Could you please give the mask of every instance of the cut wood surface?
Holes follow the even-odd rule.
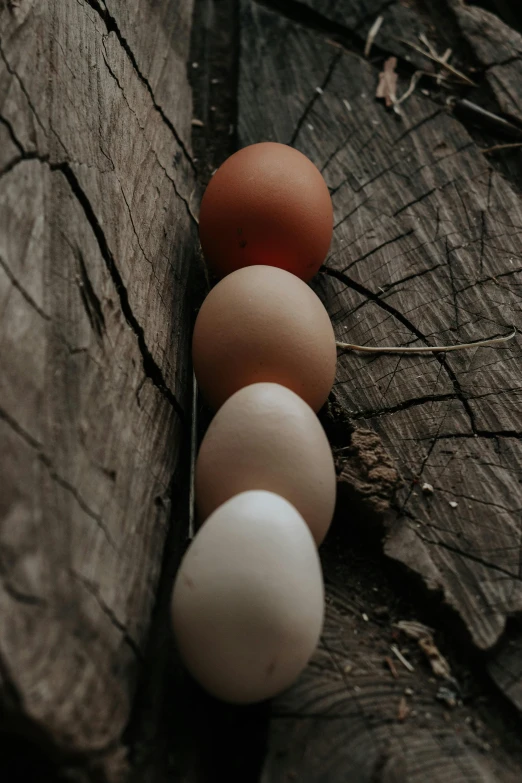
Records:
[[[330,254],[313,285],[327,306],[338,340],[359,344],[424,346],[472,341],[521,329],[522,152],[495,148],[522,138],[520,95],[522,36],[486,10],[455,0],[429,4],[420,0],[265,0],[105,0],[0,0],[0,435],[0,724],[17,769],[33,746],[16,748],[14,732],[35,741],[57,766],[45,781],[166,783],[207,781],[334,783],[516,783],[521,780],[522,646],[522,448],[520,335],[504,345],[444,355],[399,356],[340,353],[335,389],[321,417],[334,451],[339,489],[336,519],[321,552],[327,592],[325,630],[317,653],[297,684],[274,702],[245,709],[220,704],[200,691],[177,661],[168,623],[169,594],[186,532],[186,469],[191,380],[188,350],[193,314],[201,293],[196,218],[201,187],[232,149],[265,139],[291,144],[309,156],[321,170],[331,191],[336,224]],[[374,96],[388,57],[396,56],[399,97],[419,69],[430,72],[395,112]],[[439,69],[420,34],[438,56],[452,48],[446,80],[438,84]],[[384,17],[368,58],[362,52],[376,17]],[[202,409],[201,430],[210,413]]]
[[[174,475],[183,456],[180,450],[189,412],[188,353],[191,317],[190,290],[197,235],[192,202],[195,180],[190,153],[191,98],[186,73],[192,3],[106,2],[71,0],[41,3],[22,0],[0,4],[0,428],[1,432],[0,589],[0,713],[4,730],[20,730],[39,738],[48,752],[82,770],[87,779],[118,779],[124,763],[120,737],[129,720],[137,678],[140,673],[170,519]]]
[[[365,345],[445,345],[506,333],[520,323],[522,206],[515,177],[509,181],[509,169],[482,154],[477,138],[446,108],[445,96],[426,83],[402,105],[400,117],[374,98],[384,53],[405,54],[390,44],[385,19],[417,14],[415,4],[324,3],[319,0],[304,4],[314,10],[300,12],[298,3],[270,3],[270,8],[246,0],[242,3],[238,133],[240,146],[266,139],[292,144],[310,157],[322,171],[333,197],[335,230],[330,253],[314,285],[330,312],[338,340]],[[502,641],[507,621],[522,612],[521,552],[522,494],[521,350],[519,337],[505,345],[437,356],[369,356],[341,353],[333,399],[356,426],[375,432],[403,478],[390,507],[382,549],[388,560],[400,566],[411,587],[419,583],[443,607],[470,649],[486,652]],[[451,748],[440,741],[441,723],[409,727],[408,740],[387,712],[399,691],[365,649],[360,682],[345,681],[343,667],[357,645],[345,617],[329,604],[326,633],[318,655],[303,681],[275,707],[264,780],[281,780],[293,771],[298,780],[339,780],[342,768],[350,780],[427,780],[469,780],[511,780],[516,773],[478,754],[461,732],[453,733]],[[424,11],[416,24],[399,22],[412,42],[421,28],[441,52],[459,39],[462,47],[454,61],[483,87],[468,88],[467,96],[516,121],[516,108],[500,97],[500,82],[490,78],[497,68],[516,69],[520,36],[484,11],[451,1],[446,8],[449,21],[443,28]],[[499,676],[501,662],[492,653],[491,674],[513,703],[520,703],[519,669],[511,656],[511,679]],[[366,33],[383,6],[385,20],[375,43],[383,48],[372,63],[361,57]],[[408,87],[412,64],[399,60],[400,92]],[[339,502],[343,524],[357,529],[359,519]],[[505,51],[486,46],[491,28],[513,58],[510,62]],[[407,772],[388,771],[388,757],[406,765]],[[372,694],[381,687],[395,693],[365,699],[366,681]],[[339,477],[352,486],[351,457]],[[506,70],[505,81],[520,92],[514,71]],[[341,601],[350,601],[349,584],[341,588]],[[288,760],[280,760],[282,746],[287,747]],[[280,711],[287,716],[283,731]],[[434,492],[421,490],[426,482]]]

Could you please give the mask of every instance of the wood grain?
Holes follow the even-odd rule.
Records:
[[[80,765],[79,779],[118,780],[125,766],[121,743],[142,661],[170,517],[172,480],[180,462],[187,407],[187,359],[191,314],[190,287],[197,230],[191,200],[194,182],[188,134],[191,112],[186,74],[187,42],[178,29],[190,30],[191,2],[178,4],[174,19],[167,3],[106,3],[74,1],[39,3],[23,0],[0,5],[0,362],[1,494],[0,529],[0,698],[3,725],[39,734],[47,750],[73,766]]]
[[[323,21],[315,31],[316,18],[303,11],[303,25],[298,24],[298,4],[282,3],[280,15],[247,0],[242,3],[242,29],[239,93],[239,146],[269,138],[294,145],[314,161],[327,180],[334,206],[334,236],[330,253],[315,285],[331,315],[338,339],[360,344],[417,345],[451,344],[509,331],[519,320],[520,304],[522,207],[518,192],[486,159],[465,127],[434,97],[417,92],[405,103],[402,117],[388,111],[374,97],[382,60],[375,65],[327,38],[325,18],[343,15],[343,26],[350,27],[350,4],[314,4]],[[445,355],[416,357],[340,355],[334,397],[355,425],[373,429],[396,464],[405,484],[398,490],[383,546],[386,556],[416,578],[451,611],[473,647],[488,651],[501,639],[507,619],[522,611],[520,569],[522,454],[520,416],[520,339],[504,346]],[[281,731],[298,740],[296,780],[337,780],[352,754],[349,738],[358,731],[346,722],[328,730],[319,718],[331,708],[319,703],[317,721],[303,721],[307,689],[315,688],[317,670],[291,693],[293,720]],[[463,747],[454,752],[439,746],[436,779],[496,780],[480,760],[465,772],[457,769],[467,752]],[[369,747],[378,755],[384,746],[385,730],[357,752],[369,763],[349,780],[380,780]],[[265,781],[283,779],[277,759],[282,739],[276,739],[265,766]],[[408,780],[426,780],[417,761],[407,758]],[[351,703],[340,680],[333,693]],[[344,620],[335,620],[337,638],[345,633]],[[318,731],[328,741],[312,743],[309,738]],[[420,490],[425,481],[434,487],[433,495]],[[314,752],[327,754],[309,768]],[[319,771],[327,756],[333,766],[327,771]],[[512,779],[505,769],[498,779]],[[321,679],[317,694],[326,687]]]
[[[302,46],[310,55],[306,84],[322,84],[323,94],[299,82],[301,69],[290,70],[294,93],[308,94],[295,143],[321,167],[333,196],[336,226],[331,251],[318,286],[327,304],[340,339],[366,344],[443,344],[478,338],[487,333],[500,333],[517,321],[520,270],[517,244],[520,233],[520,198],[491,168],[461,125],[428,98],[413,96],[404,120],[386,112],[373,98],[376,71],[360,58],[323,43],[322,57],[313,58],[312,34],[301,30]],[[340,356],[335,392],[353,419],[370,421],[396,457],[409,484],[399,499],[403,522],[390,533],[387,549],[393,552],[403,534],[433,523],[447,531],[436,532],[432,547],[421,540],[428,530],[413,534],[412,541],[448,574],[448,599],[463,616],[478,646],[494,645],[503,627],[502,614],[519,609],[518,544],[520,517],[516,484],[520,471],[518,405],[521,390],[517,375],[520,350],[516,342],[499,349],[485,349],[443,357],[367,357],[350,354]],[[284,112],[277,82],[285,77],[274,66],[264,94],[269,106],[263,127],[259,101],[247,103],[250,68],[240,85],[246,119],[240,126],[242,144],[253,139],[251,128],[259,127],[258,135],[277,136],[276,119]],[[449,589],[452,567],[469,553],[469,570],[488,568],[486,529],[479,520],[491,503],[498,511],[497,545],[490,562],[506,572],[502,578],[485,579],[483,574],[459,596]],[[438,486],[431,506],[415,488],[421,479]],[[465,532],[466,540],[478,539],[467,553],[457,541]],[[463,499],[460,512],[449,507],[450,496]],[[464,452],[463,464],[452,464],[451,454]],[[476,594],[477,607],[468,606],[468,591]],[[441,461],[439,449],[449,455]],[[245,44],[252,48],[253,36]]]

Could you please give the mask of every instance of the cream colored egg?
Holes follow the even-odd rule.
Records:
[[[287,387],[297,393],[317,412],[324,404],[331,390],[336,374],[336,343],[332,325],[327,311],[314,291],[295,275],[271,266],[250,266],[231,273],[214,287],[203,302],[194,327],[192,352],[194,369],[202,394],[211,406],[217,409],[234,393],[243,387],[258,382],[275,382]]]
[[[195,486],[196,500],[199,517],[202,522],[219,506],[234,495],[247,490],[262,489],[279,494],[293,504],[308,524],[318,546],[322,542],[330,525],[334,511],[336,495],[336,477],[332,453],[325,433],[317,417],[309,406],[296,394],[283,386],[272,383],[258,383],[243,388],[227,400],[216,414],[203,440],[196,463]]]
[[[263,491],[249,491],[232,498],[215,511],[193,540],[180,566],[175,583],[172,602],[172,619],[177,644],[183,661],[196,680],[210,693],[223,700],[236,703],[252,703],[270,698],[289,687],[305,667],[318,643],[323,623],[324,593],[320,563],[312,537],[302,518],[292,505],[275,494]]]

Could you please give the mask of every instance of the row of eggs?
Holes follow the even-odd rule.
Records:
[[[206,297],[197,318],[193,338],[193,365],[200,390],[208,403],[217,411],[202,442],[195,467],[196,506],[201,525],[180,566],[173,589],[172,618],[178,648],[188,670],[205,689],[222,700],[247,704],[269,698],[287,688],[305,667],[318,642],[323,624],[324,590],[317,548],[325,537],[334,512],[336,488],[335,466],[328,441],[316,413],[326,401],[336,374],[336,344],[331,322],[319,298],[305,283],[325,258],[332,232],[331,203],[324,180],[310,161],[295,150],[279,144],[258,144],[236,153],[217,171],[205,193],[201,209],[200,236],[207,261],[223,278]],[[294,194],[294,215],[288,215],[288,190],[297,177],[302,193]],[[318,210],[326,190],[329,212]],[[286,201],[286,212],[278,209],[278,202]]]

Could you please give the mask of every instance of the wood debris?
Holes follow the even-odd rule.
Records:
[[[507,138],[522,141],[522,128],[515,125],[504,118],[466,99],[455,100],[454,98],[449,98],[446,103],[455,113],[459,117],[472,121],[474,124]],[[482,152],[488,152],[483,149]]]
[[[456,692],[452,689],[445,686],[441,686],[438,691],[436,695],[437,700],[442,702],[452,709],[458,705],[458,696]]]
[[[390,671],[394,679],[399,679],[399,675],[392,659],[391,659],[388,655],[384,660]]]
[[[420,623],[415,621],[401,621],[394,626],[410,637],[416,640],[420,648],[429,661],[432,670],[436,677],[451,681],[454,681],[449,664],[445,657],[439,651],[433,639],[434,630]]]
[[[445,679],[452,679],[451,670],[448,662],[438,649],[434,642],[432,637],[430,636],[418,640],[419,646],[429,660],[433,673],[438,677]]]
[[[385,17],[381,16],[378,16],[370,28],[367,37],[364,50],[364,56],[368,58],[374,41],[379,31],[383,21]]]
[[[427,58],[437,63],[442,68],[450,72],[454,76],[460,80],[471,86],[477,86],[471,79],[457,69],[452,66],[440,56],[433,54],[428,50],[423,49],[410,41],[403,39],[398,39],[400,42],[413,49]]]
[[[487,148],[480,149],[483,154],[489,154],[501,150],[517,148],[522,148],[522,142],[517,142],[515,143],[500,144]]]
[[[393,645],[390,648],[391,650],[398,659],[409,672],[414,672],[415,670],[413,666],[403,655],[400,651],[397,646]]]
[[[423,71],[415,71],[411,78],[410,84],[406,91],[397,99],[395,103],[395,107],[399,106],[399,105],[405,101],[413,94],[420,79],[426,73]]]
[[[392,106],[397,102],[396,91],[398,77],[395,71],[397,64],[397,57],[390,57],[385,61],[383,71],[380,72],[379,76],[379,80],[376,91],[376,98],[380,99],[384,99],[386,107],[388,108]]]
[[[404,722],[409,715],[411,711],[411,709],[407,702],[406,697],[402,696],[399,703],[397,714],[397,721]]]
[[[434,633],[433,629],[417,621],[401,621],[393,625],[410,638],[417,640],[427,637],[432,637]]]

